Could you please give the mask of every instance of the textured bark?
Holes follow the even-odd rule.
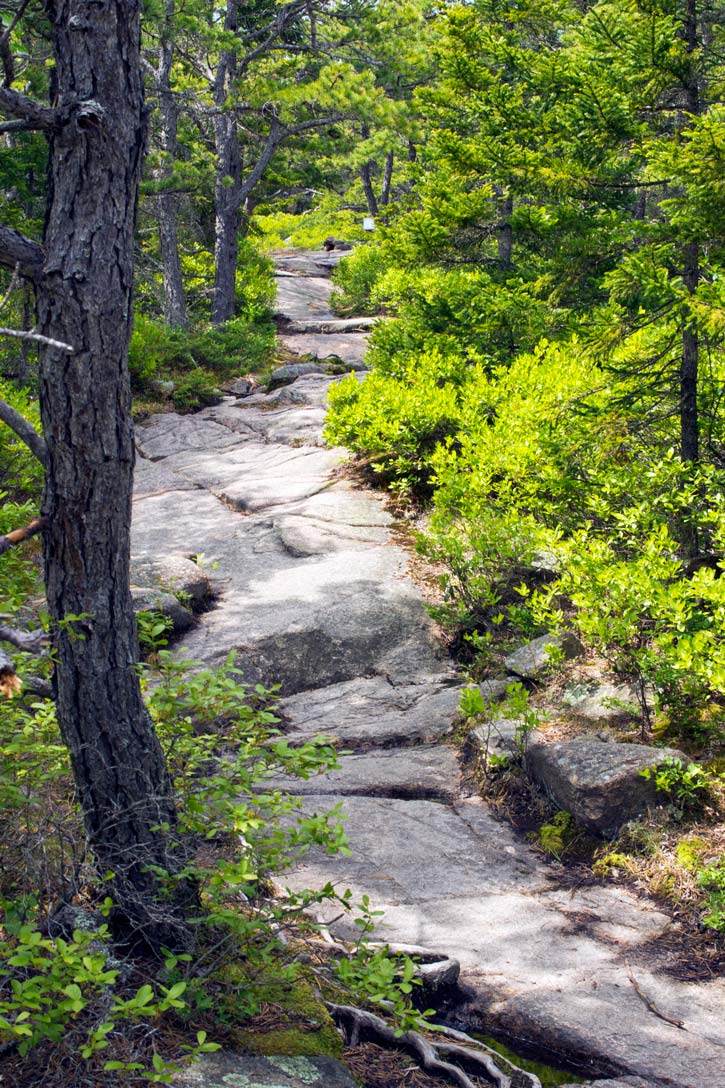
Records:
[[[386,157],[383,178],[380,201],[381,206],[387,206],[390,200],[394,162],[394,155],[391,151]]]
[[[511,196],[507,195],[501,199],[499,208],[500,218],[498,236],[498,254],[500,263],[507,268],[511,266],[513,249],[513,234],[511,222],[511,217],[513,210],[513,201]]]
[[[379,213],[379,208],[372,180],[372,172],[374,165],[372,162],[367,162],[360,167],[360,172],[363,188],[368,210],[371,216],[377,216]]]
[[[699,428],[697,395],[698,383],[699,339],[696,326],[685,316],[683,323],[681,364],[680,369],[680,410],[681,456],[684,461],[697,462],[699,458]],[[689,69],[685,85],[687,115],[694,116],[700,113],[700,93],[697,55],[699,42],[697,0],[687,0],[683,29],[689,60]],[[700,246],[694,239],[684,246],[683,261],[683,283],[689,295],[693,296],[698,288],[700,276]]]
[[[699,458],[699,428],[697,394],[698,387],[699,337],[695,326],[685,321],[682,333],[682,349],[680,373],[680,410],[681,456],[684,461],[697,462]],[[695,242],[685,246],[685,261],[683,279],[686,289],[691,296],[695,293],[699,280],[699,245]]]
[[[47,455],[44,550],[46,589],[57,662],[55,683],[58,720],[69,751],[87,831],[99,870],[113,872],[114,923],[148,944],[178,946],[187,940],[182,910],[191,890],[182,888],[164,901],[151,865],[174,870],[175,860],[170,845],[175,819],[172,791],[161,749],[142,699],[136,672],[137,639],[129,585],[129,539],[134,451],[127,358],[130,335],[133,243],[138,188],[145,138],[143,88],[140,67],[140,0],[95,3],[78,0],[51,0],[45,5],[51,22],[60,106],[69,99],[95,102],[92,122],[82,110],[79,121],[54,133],[50,151],[50,192],[44,242],[47,263],[37,284],[38,329],[45,335],[74,344],[72,356],[42,345],[40,352],[40,401]]]
[[[160,192],[157,200],[160,249],[163,274],[164,296],[164,316],[169,325],[185,328],[189,325],[184,293],[177,232],[177,197],[173,192]],[[171,87],[171,72],[173,63],[174,49],[171,33],[175,11],[175,0],[167,0],[165,8],[165,23],[156,78],[160,112],[162,161],[157,180],[164,182],[171,178],[177,153],[178,108]]]
[[[237,59],[235,50],[226,50],[221,54],[215,85],[215,101],[216,111],[214,120],[215,144],[217,159],[215,189],[215,272],[211,318],[213,324],[221,324],[234,316],[236,271],[241,200],[240,196],[242,164],[235,113],[225,107],[229,93],[237,74]],[[235,32],[238,28],[237,0],[226,0],[225,30]]]

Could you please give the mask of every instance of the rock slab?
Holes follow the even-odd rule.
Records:
[[[204,1056],[187,1069],[175,1075],[171,1083],[178,1088],[256,1088],[357,1088],[356,1083],[341,1063],[328,1057],[298,1057],[278,1056],[258,1057],[223,1051]]]
[[[553,867],[478,801],[462,796],[444,739],[456,721],[461,684],[433,630],[379,497],[355,488],[339,471],[339,455],[321,450],[325,397],[331,378],[313,372],[272,393],[227,400],[190,418],[169,414],[141,427],[134,523],[134,555],[205,555],[217,595],[215,604],[181,640],[180,654],[210,665],[221,664],[232,651],[251,682],[283,682],[282,727],[290,744],[325,732],[347,749],[336,777],[305,784],[301,804],[307,813],[343,805],[352,857],[311,854],[281,880],[292,888],[319,886],[332,881],[385,912],[379,936],[395,944],[417,944],[461,963],[461,986],[470,1000],[460,1014],[485,1031],[527,1040],[560,1065],[567,1061],[592,1076],[640,1077],[649,1088],[725,1088],[724,980],[684,983],[658,969],[651,949],[669,945],[673,922],[650,899],[616,887],[563,888]],[[321,255],[286,255],[277,308],[288,324],[301,320],[327,326],[333,319]],[[250,1088],[238,1065],[223,1071],[213,1088]],[[682,1029],[657,1017],[630,983],[629,963],[641,991],[663,1015],[682,1021]],[[534,651],[509,663],[525,680]],[[326,1083],[332,1088],[340,1069],[325,1067]],[[495,700],[501,696],[501,680],[490,691]],[[424,799],[409,792],[429,789]]]
[[[663,802],[666,798],[657,793],[653,779],[643,778],[641,771],[655,767],[668,758],[681,759],[686,765],[687,759],[683,752],[644,745],[607,742],[590,735],[552,744],[534,743],[530,748],[527,757],[527,769],[532,778],[545,789],[559,807],[571,813],[578,822],[597,834],[612,835],[626,822],[644,814],[649,806]]]

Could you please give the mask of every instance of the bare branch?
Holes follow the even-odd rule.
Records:
[[[27,122],[20,120],[14,120],[12,121],[0,122],[0,134],[15,132],[32,131],[34,130],[32,125]]]
[[[41,275],[45,257],[42,246],[13,228],[0,226],[0,266],[19,270],[24,277],[36,281]]]
[[[22,1],[18,9],[13,16],[10,22],[5,29],[0,40],[0,42],[9,41],[16,27],[22,18],[31,0],[22,0]]]
[[[0,623],[0,642],[6,642],[25,652],[37,655],[43,654],[49,643],[49,636],[44,630],[24,631]]]
[[[18,285],[19,275],[19,267],[16,265],[7,290],[0,304],[0,311],[4,309]]]
[[[0,327],[0,336],[7,336],[28,341],[36,342],[67,353],[72,354],[75,350],[73,346],[68,344],[31,331],[23,330],[17,330],[8,328]]]
[[[26,527],[12,531],[4,536],[0,537],[0,556],[6,552],[41,532],[47,527],[47,520],[44,516],[32,520]],[[0,624],[0,631],[9,629]],[[0,633],[0,642],[5,637]],[[34,639],[38,633],[33,633]],[[8,638],[7,641],[13,641]],[[14,643],[16,646],[20,643]]]
[[[30,450],[41,463],[45,466],[47,458],[47,448],[44,440],[27,420],[15,409],[0,398],[0,422],[5,423]]]
[[[39,130],[52,131],[58,128],[61,122],[61,117],[59,111],[51,107],[45,106],[29,97],[7,87],[0,87],[0,111],[12,117],[20,119],[26,122],[35,129]]]

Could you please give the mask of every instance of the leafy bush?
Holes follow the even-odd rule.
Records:
[[[257,210],[253,222],[254,229],[259,233],[261,243],[266,250],[282,248],[288,245],[300,248],[319,249],[327,237],[331,235],[344,241],[351,242],[363,239],[366,235],[362,228],[362,216],[352,210],[340,208],[343,199],[334,193],[326,193],[311,210],[296,214],[280,211]]]
[[[717,862],[713,862],[699,873],[698,882],[700,886],[705,892],[705,910],[702,919],[705,925],[720,932],[725,932],[725,858],[720,858]]]
[[[649,780],[653,778],[657,790],[667,795],[680,813],[696,810],[708,799],[712,786],[712,776],[702,765],[692,762],[685,765],[679,758],[670,757],[654,768],[646,768],[640,771],[641,776]]]
[[[182,412],[214,404],[220,397],[220,391],[214,382],[214,376],[208,371],[200,367],[192,370],[176,384],[172,394],[172,398],[175,408]]]
[[[42,487],[43,474],[41,465],[24,444],[5,424],[0,423],[0,492],[4,493],[6,500],[22,502],[30,498],[38,500]],[[29,421],[37,431],[41,430],[39,406],[28,390],[20,390],[13,382],[0,378],[0,398],[7,403]],[[12,528],[17,528],[20,523],[16,523]]]

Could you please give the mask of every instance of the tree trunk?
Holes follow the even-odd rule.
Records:
[[[379,208],[372,182],[372,169],[374,164],[371,162],[366,162],[360,169],[360,173],[362,181],[364,193],[369,212],[371,216],[377,216],[379,212]]]
[[[680,371],[680,410],[681,456],[684,461],[696,463],[699,458],[699,427],[697,398],[698,384],[699,340],[697,327],[686,312],[683,316],[682,347]],[[698,23],[697,0],[687,0],[683,29],[689,61],[689,68],[685,84],[687,116],[683,119],[684,123],[700,113],[700,94],[698,64]],[[689,296],[693,296],[697,290],[700,276],[700,246],[694,239],[684,246],[683,257],[683,282]]]
[[[383,178],[380,201],[381,206],[387,206],[390,200],[394,161],[394,155],[391,151],[386,157]]]
[[[171,842],[176,818],[171,787],[162,752],[141,695],[136,671],[137,639],[129,585],[129,538],[134,451],[127,358],[130,334],[134,226],[145,135],[143,88],[140,67],[140,0],[80,4],[75,0],[51,0],[45,5],[51,21],[59,105],[80,100],[89,110],[53,135],[50,151],[50,187],[44,241],[46,263],[37,281],[38,328],[42,334],[74,345],[72,355],[44,346],[40,349],[40,400],[47,455],[43,510],[49,521],[44,540],[46,589],[57,662],[54,684],[59,725],[69,751],[86,828],[99,872],[110,871],[115,927],[154,947],[183,945],[188,937],[182,914],[194,890],[181,884],[164,900],[159,879],[148,867],[176,868]]]
[[[215,85],[215,105],[214,128],[217,160],[215,190],[215,272],[211,318],[212,324],[221,324],[234,316],[240,206],[241,158],[235,114],[224,107],[236,75],[237,66],[236,51],[225,49],[220,58]],[[237,0],[226,0],[225,30],[234,32],[238,29]]]
[[[698,385],[699,338],[697,328],[687,320],[687,314],[684,319],[682,335],[682,348],[680,374],[680,410],[681,456],[683,461],[696,463],[699,458],[699,428],[697,395]],[[685,263],[683,275],[683,281],[689,295],[694,295],[699,281],[699,247],[696,241],[685,246]]]
[[[179,253],[177,230],[177,199],[175,194],[162,191],[157,198],[160,250],[163,274],[164,294],[164,317],[168,325],[187,328],[188,320]],[[171,89],[171,74],[174,50],[172,36],[176,0],[166,0],[165,21],[157,74],[157,86],[161,127],[160,140],[163,158],[159,174],[159,181],[167,181],[173,176],[173,167],[177,154],[177,133],[178,113],[176,101]]]
[[[513,201],[510,195],[502,196],[499,207],[500,218],[498,236],[498,254],[501,265],[505,268],[510,268],[512,262],[513,242],[513,234],[511,220],[513,209]]]
[[[365,197],[369,213],[373,217],[378,215],[379,211],[379,207],[372,181],[373,173],[375,169],[375,161],[369,160],[360,167],[360,173]],[[367,123],[363,123],[361,130],[362,140],[368,140],[370,136],[370,130]]]

